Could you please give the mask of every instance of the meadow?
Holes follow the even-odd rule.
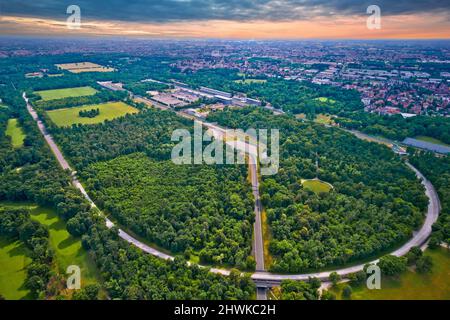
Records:
[[[380,290],[370,290],[363,286],[352,286],[353,291],[351,299],[354,300],[450,300],[450,252],[448,249],[441,248],[433,250],[427,250],[424,254],[432,257],[434,265],[431,274],[421,274],[409,269],[397,278],[383,277]],[[337,288],[331,290],[336,293],[338,298],[341,299],[342,289],[346,284],[339,284]]]
[[[302,180],[302,184],[305,189],[312,191],[318,194],[320,193],[324,193],[329,192],[332,188],[332,186],[331,185],[327,183],[317,179],[312,179],[314,180]]]
[[[100,277],[94,263],[82,246],[81,239],[74,237],[68,233],[65,222],[57,216],[56,212],[50,208],[44,208],[31,203],[1,202],[0,206],[11,207],[24,207],[30,209],[31,218],[48,227],[49,233],[50,245],[55,253],[55,270],[64,275],[68,266],[73,265],[79,266],[81,270],[81,281],[82,287],[91,284],[99,283]],[[18,242],[9,245],[15,254],[21,253],[21,259],[27,261],[26,254],[26,248]],[[9,294],[3,294],[7,297],[10,295],[26,294],[27,292],[8,289]],[[3,249],[3,243],[0,241],[1,247],[0,257],[1,265],[3,265],[3,255],[8,254],[8,250]],[[22,283],[26,276],[16,271],[15,280],[18,283],[22,278]],[[1,288],[3,282],[1,277],[4,271],[0,269],[0,293],[4,293]],[[15,262],[16,266],[20,261]],[[18,251],[22,248],[22,252]],[[8,263],[13,265],[13,262]]]
[[[71,97],[89,96],[97,93],[97,90],[88,86],[83,87],[79,87],[59,89],[36,91],[34,93],[40,96],[42,100],[46,101],[66,98]]]
[[[8,121],[7,128],[5,134],[11,138],[11,143],[14,148],[19,148],[23,146],[24,142],[24,140],[26,136],[23,130],[18,122],[18,119],[9,119]]]
[[[0,293],[6,300],[15,300],[31,298],[29,295],[30,291],[23,286],[27,276],[26,268],[31,261],[29,256],[30,252],[21,241],[11,241],[4,238],[0,238]]]
[[[139,113],[139,110],[122,102],[110,102],[101,104],[62,109],[60,109],[49,111],[47,113],[53,123],[60,127],[70,126],[74,124],[95,124],[104,122],[106,120],[111,120],[129,114]],[[80,117],[79,112],[83,110],[86,111],[99,109],[100,113],[97,117],[91,118]]]

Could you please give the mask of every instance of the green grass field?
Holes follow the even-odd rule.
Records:
[[[444,146],[450,147],[450,145],[447,144],[437,139],[431,137],[425,136],[418,136],[413,139],[416,139],[422,141],[431,143]]]
[[[318,114],[315,119],[314,122],[315,122],[320,124],[329,125],[333,123],[331,116],[322,114]]]
[[[73,265],[79,266],[81,270],[81,280],[82,286],[90,284],[99,283],[100,277],[97,269],[94,263],[82,247],[81,243],[81,239],[74,237],[68,233],[65,222],[57,216],[56,212],[49,208],[43,208],[30,203],[20,203],[2,202],[0,205],[7,207],[25,207],[31,210],[31,217],[35,220],[49,228],[50,236],[50,244],[55,252],[55,258],[56,262],[55,266],[56,270],[62,274],[65,274],[68,266]]]
[[[389,278],[382,278],[381,290],[370,290],[363,286],[356,287],[352,286],[353,291],[352,298],[354,300],[446,300],[450,300],[450,252],[448,249],[440,248],[435,250],[427,250],[425,254],[431,256],[434,264],[432,273],[428,274],[419,274],[409,269],[397,279]],[[338,298],[341,298],[342,289],[346,284],[339,284],[337,289],[332,289],[333,292],[337,293]]]
[[[27,274],[25,269],[31,261],[29,255],[30,253],[23,243],[19,241],[13,242],[4,238],[0,238],[0,294],[8,300],[15,300],[31,298],[30,295],[30,291],[23,286],[26,279]]]
[[[6,131],[6,135],[10,137],[11,139],[12,146],[15,148],[19,148],[23,146],[24,142],[24,140],[26,136],[18,121],[18,119],[9,119],[8,122]]]
[[[41,99],[46,101],[51,100],[61,99],[71,97],[87,96],[96,94],[98,92],[94,88],[87,86],[84,87],[80,87],[60,89],[50,90],[37,91],[34,93],[38,95],[42,98]]]
[[[329,192],[332,188],[333,187],[329,184],[325,182],[315,179],[313,180],[302,180],[302,184],[304,188],[312,191],[318,194],[319,193],[324,193]]]
[[[111,120],[129,114],[138,113],[139,110],[122,102],[110,102],[104,104],[84,106],[72,108],[61,109],[49,111],[47,113],[50,118],[57,126],[61,127],[70,126],[74,124],[95,124],[104,122],[106,120]],[[93,118],[84,118],[79,116],[79,113],[82,109],[87,111],[98,108],[100,110],[100,114]]]
[[[334,104],[336,102],[335,100],[324,97],[320,97],[315,99],[321,102]]]

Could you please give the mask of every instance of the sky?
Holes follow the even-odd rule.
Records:
[[[117,36],[167,38],[214,38],[237,39],[306,39],[310,38],[331,39],[383,39],[402,38],[413,39],[450,38],[450,0],[367,0],[207,0],[36,0],[5,0],[0,2],[0,34],[13,35],[62,36]],[[379,28],[368,28],[366,20],[374,21],[367,9],[371,5],[378,5],[381,14]],[[80,10],[80,29],[66,22],[73,12],[66,13],[69,5],[77,5]],[[68,21],[74,22],[73,16]]]

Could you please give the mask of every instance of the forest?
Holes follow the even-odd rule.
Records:
[[[222,125],[237,128],[278,128],[280,132],[280,169],[277,175],[264,178],[261,185],[261,200],[267,211],[267,216],[273,238],[269,248],[274,260],[270,270],[280,272],[303,272],[309,270],[341,265],[366,259],[402,243],[411,237],[413,231],[421,225],[428,200],[420,183],[413,172],[390,150],[384,146],[360,140],[341,130],[310,123],[303,123],[289,116],[273,116],[270,112],[257,108],[246,108],[237,110],[227,109],[210,114],[208,120],[217,122]],[[318,178],[333,185],[334,189],[328,193],[316,194],[303,188],[300,180]]]
[[[432,183],[438,193],[441,204],[441,212],[437,223],[433,227],[433,233],[430,242],[430,246],[435,247],[439,246],[443,242],[449,244],[450,242],[450,157],[436,157],[434,154],[418,151],[410,158],[410,162],[420,170]]]
[[[175,253],[184,253],[184,257],[198,256],[203,264],[208,264],[236,266],[242,269],[254,270],[254,260],[251,254],[252,227],[254,218],[251,188],[246,180],[247,174],[246,166],[175,165],[170,160],[162,161],[151,160],[145,154],[139,153],[119,157],[111,161],[95,163],[81,172],[80,176],[86,183],[87,190],[97,204],[113,215],[122,225],[152,242]]]
[[[85,247],[93,258],[102,274],[103,282],[98,284],[106,291],[108,296],[115,299],[251,299],[256,289],[248,276],[242,276],[235,272],[229,277],[211,274],[208,270],[195,267],[188,267],[184,261],[178,258],[175,262],[162,261],[145,254],[117,237],[117,230],[108,230],[98,212],[92,211],[89,204],[79,191],[70,186],[70,174],[61,170],[31,117],[26,110],[20,91],[16,91],[12,86],[1,86],[0,93],[3,101],[9,108],[0,111],[0,201],[26,201],[54,208],[61,219],[67,222],[69,232],[75,236],[81,236]],[[4,134],[7,119],[12,116],[18,118],[27,136],[24,148],[13,149]],[[94,298],[98,288],[88,287],[74,294],[74,298],[81,299]],[[45,283],[44,298],[52,287]],[[45,279],[41,282],[37,281],[40,286]]]

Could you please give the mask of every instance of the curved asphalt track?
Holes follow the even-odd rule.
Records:
[[[426,194],[429,199],[429,203],[426,218],[422,227],[414,234],[412,239],[391,254],[397,256],[403,256],[414,246],[422,247],[427,241],[432,232],[432,226],[437,220],[440,210],[440,203],[438,195],[430,181],[425,178],[422,173],[410,164],[406,163],[416,174],[426,189]],[[331,273],[335,272],[344,277],[349,274],[363,270],[365,263],[350,267],[327,271],[314,273],[300,274],[277,274],[260,271],[253,273],[251,277],[259,287],[270,287],[281,282],[283,280],[307,280],[312,277],[322,280],[327,280]],[[33,108],[29,103],[24,92],[23,97],[27,104],[27,109],[37,124],[46,141],[63,169],[73,171],[66,160],[51,136],[47,131],[44,125]],[[119,228],[119,235],[122,239],[148,253],[156,257],[167,260],[174,260],[173,256],[164,253],[147,245],[136,239],[124,231]],[[92,206],[96,208],[95,204],[86,192],[84,188],[74,175],[71,183],[85,196]],[[215,274],[229,275],[231,270],[213,268],[209,270]],[[112,221],[105,217],[107,227],[111,228],[115,225]],[[252,179],[253,184],[258,184],[258,179]],[[203,123],[211,128],[217,126]],[[375,260],[370,263],[375,263],[379,260]]]

